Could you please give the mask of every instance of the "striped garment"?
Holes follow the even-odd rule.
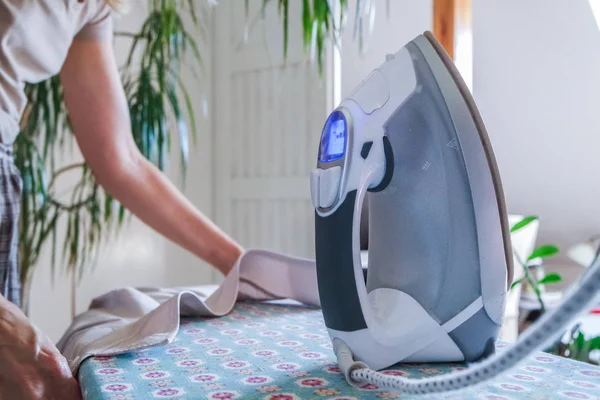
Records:
[[[18,240],[19,240],[18,229],[21,194],[22,190],[22,181],[18,170],[14,163],[12,147],[0,143],[0,260],[0,294],[18,306],[20,306],[20,300],[19,257],[18,253],[19,249]]]

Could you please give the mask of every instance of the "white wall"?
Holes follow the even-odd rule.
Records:
[[[124,229],[118,240],[106,248],[95,270],[88,272],[76,291],[76,313],[82,312],[87,308],[91,299],[112,289],[128,286],[169,286],[211,283],[211,268],[189,253],[177,247],[134,219],[128,228]],[[211,93],[211,51],[209,38],[202,39],[198,34],[197,40],[205,60],[205,70],[198,81],[187,75],[185,80],[193,102],[196,116],[198,143],[191,151],[185,195],[206,214],[212,217],[212,156],[212,122],[203,113],[203,98],[210,99]],[[41,256],[34,280],[31,310],[30,314],[32,321],[36,324],[54,340],[59,339],[71,320],[71,287],[70,278],[61,272],[51,287],[50,261],[49,247]],[[135,7],[129,14],[117,21],[116,30],[135,32],[145,15],[143,2],[134,2]],[[168,175],[179,187],[178,140],[173,140],[172,145],[174,156],[169,166]],[[124,60],[130,44],[129,39],[116,39],[116,53],[120,61]],[[77,177],[69,176],[59,185],[69,187]],[[58,270],[62,270],[61,264],[57,263]],[[81,156],[76,153],[74,159]]]
[[[396,0],[392,1],[384,0],[375,0],[371,2],[375,8],[372,34],[365,36],[364,54],[359,51],[358,37],[354,38],[354,31],[355,27],[354,18],[356,7],[356,0],[350,0],[348,8],[349,12],[347,25],[342,38],[341,65],[342,73],[342,98],[350,93],[358,83],[368,76],[370,72],[384,62],[386,54],[397,52],[408,42],[426,30],[432,30],[433,6],[433,0]]]
[[[495,148],[510,212],[521,214],[535,214],[541,217],[540,242],[557,243],[565,253],[570,245],[600,231],[600,181],[597,175],[600,169],[600,32],[587,1],[541,0],[487,0],[473,2],[473,32],[474,94]]]

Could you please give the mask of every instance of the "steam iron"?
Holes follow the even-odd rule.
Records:
[[[416,38],[374,70],[329,117],[322,132],[317,169],[312,172],[311,183],[312,198],[316,211],[316,260],[319,291],[325,323],[332,339],[338,338],[351,347],[357,359],[379,370],[400,362],[443,362],[476,360],[491,354],[502,323],[506,293],[512,274],[512,253],[502,188],[492,150],[483,124],[467,88],[442,48],[429,32]],[[368,267],[365,280],[360,259],[359,234],[364,197],[368,195],[369,233]]]
[[[502,186],[491,145],[481,118],[469,91],[448,55],[429,31],[410,42],[371,73],[327,118],[321,137],[317,166],[311,175],[311,197],[315,209],[316,261],[319,294],[324,320],[341,368],[350,384],[357,385],[367,382],[415,393],[450,390],[479,381],[514,363],[515,358],[475,370],[467,370],[448,377],[413,380],[381,374],[376,371],[401,362],[485,362],[501,355],[492,356],[504,316],[506,292],[513,280],[512,246]],[[366,195],[368,199],[369,246],[367,271],[362,268],[360,246],[361,212]],[[527,350],[552,334],[547,330],[527,343]]]

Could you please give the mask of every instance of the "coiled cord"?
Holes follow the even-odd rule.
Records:
[[[426,394],[452,391],[479,384],[497,376],[511,369],[533,353],[557,338],[579,314],[588,310],[594,305],[594,301],[600,294],[600,260],[596,260],[595,264],[590,267],[583,276],[566,295],[562,303],[555,309],[546,313],[531,327],[524,333],[518,341],[501,353],[497,353],[480,362],[471,364],[468,369],[447,374],[442,376],[420,379],[414,379],[384,374],[364,367],[352,359],[350,350],[346,344],[342,342],[334,343],[334,349],[338,358],[338,363],[349,383],[355,386],[367,383],[409,394]]]

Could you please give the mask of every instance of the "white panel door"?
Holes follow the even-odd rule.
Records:
[[[247,248],[262,248],[304,257],[314,257],[314,213],[310,200],[310,172],[315,166],[321,129],[330,109],[326,73],[321,77],[316,65],[312,64],[303,49],[301,23],[301,2],[291,2],[289,29],[289,44],[287,61],[283,56],[283,19],[278,15],[277,2],[270,2],[261,18],[261,0],[250,1],[247,15],[244,1],[227,0],[217,3],[214,40],[214,81],[215,173],[215,191],[216,223]]]

